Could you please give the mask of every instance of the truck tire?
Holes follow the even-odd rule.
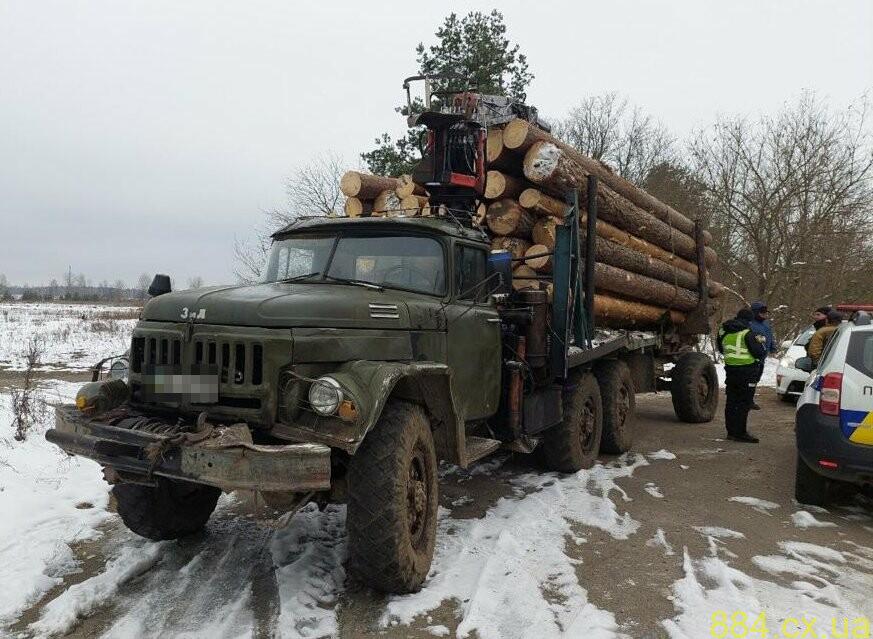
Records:
[[[627,451],[632,447],[635,423],[635,390],[629,367],[621,360],[606,360],[593,369],[599,385],[602,401],[603,421],[600,451],[608,454],[619,454]]]
[[[671,372],[672,376],[671,389],[672,402],[676,416],[681,421],[689,423],[700,423],[712,421],[717,407],[719,392],[717,372],[713,361],[703,353],[689,352],[680,356]]]
[[[599,450],[601,442],[603,421],[603,409],[600,391],[596,377],[591,372],[571,373],[563,395],[563,422],[545,431],[537,448],[541,460],[548,470],[570,473],[589,468],[593,465]]]
[[[823,506],[827,505],[830,481],[825,477],[817,473],[806,464],[798,453],[796,463],[795,490],[795,498],[799,503],[818,506]]]
[[[126,483],[114,484],[112,491],[117,503],[117,511],[125,525],[136,534],[155,541],[175,539],[193,534],[203,528],[214,510],[221,492],[218,488],[187,482],[176,481],[159,477],[155,487]]]
[[[349,493],[347,515],[350,572],[357,579],[378,590],[390,593],[409,593],[419,590],[430,569],[435,544],[438,500],[437,459],[429,420],[422,407],[408,402],[394,401],[387,404],[379,421],[352,458],[348,470]]]

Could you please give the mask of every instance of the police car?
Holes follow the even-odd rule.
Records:
[[[787,402],[795,402],[803,392],[806,381],[810,373],[799,369],[794,365],[797,360],[807,355],[806,347],[815,331],[814,326],[810,326],[805,329],[792,341],[787,341],[782,344],[783,353],[776,370],[776,391],[779,398]]]
[[[843,323],[828,342],[816,370],[812,370],[812,360],[805,357],[797,360],[794,366],[811,372],[798,403],[796,418],[797,465],[795,487],[795,496],[798,502],[822,506],[827,500],[828,488],[833,480],[862,485],[873,485],[873,320],[868,312],[857,312],[850,321]]]

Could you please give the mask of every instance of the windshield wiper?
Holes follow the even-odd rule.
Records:
[[[280,283],[284,283],[295,282],[319,275],[322,273],[320,272],[312,272],[314,273],[303,274],[282,279],[277,281]]]
[[[361,280],[348,278],[343,278],[326,274],[325,273],[324,279],[341,283],[352,284],[380,291],[384,290],[384,287],[373,283]]]

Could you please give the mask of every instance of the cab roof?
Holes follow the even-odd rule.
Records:
[[[333,231],[347,229],[390,231],[391,229],[435,233],[473,241],[488,242],[488,237],[482,229],[466,226],[461,222],[449,217],[337,217],[319,216],[317,217],[300,217],[271,235],[273,239],[280,239],[303,232],[318,230]]]

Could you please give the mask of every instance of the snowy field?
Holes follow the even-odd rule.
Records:
[[[0,620],[0,636],[175,637],[324,637],[341,636],[525,638],[710,637],[719,614],[746,613],[750,626],[761,614],[769,626],[769,636],[804,630],[802,619],[817,618],[816,637],[871,636],[833,633],[830,620],[873,619],[873,508],[863,496],[833,511],[803,508],[787,499],[771,502],[766,491],[730,492],[709,504],[703,494],[695,505],[712,515],[698,522],[682,505],[683,493],[695,484],[683,479],[699,468],[706,474],[705,455],[730,455],[721,439],[704,438],[696,449],[681,436],[669,450],[649,446],[571,476],[540,473],[507,457],[493,458],[466,471],[443,466],[438,544],[431,574],[419,594],[385,598],[347,581],[343,565],[346,554],[343,506],[307,507],[288,522],[258,518],[245,495],[224,495],[205,535],[178,542],[150,543],[125,530],[113,510],[97,464],[63,455],[41,437],[51,420],[47,416],[24,443],[12,441],[9,392],[0,391]],[[66,336],[50,346],[52,370],[80,370],[96,358],[123,351],[133,320],[120,318],[112,338],[87,328],[119,307],[37,305],[0,305],[0,361],[11,369],[21,365],[15,348],[33,334]],[[630,612],[611,605],[594,576],[606,555],[639,554],[656,560],[657,566],[615,572],[607,581],[624,589],[639,588],[641,601],[659,599],[666,608],[658,617],[656,634],[641,634]],[[47,402],[70,401],[79,383],[48,379],[40,387]],[[717,514],[730,509],[740,521],[728,527]],[[648,590],[646,579],[662,579],[660,588]],[[671,506],[677,514],[661,521]],[[780,531],[762,541],[763,531]]]
[[[30,339],[37,339],[43,352],[40,371],[62,370],[81,370],[86,369],[104,357],[121,354],[128,350],[130,335],[139,313],[139,307],[89,304],[37,303],[0,303],[0,369],[19,370],[24,369],[24,347]]]

